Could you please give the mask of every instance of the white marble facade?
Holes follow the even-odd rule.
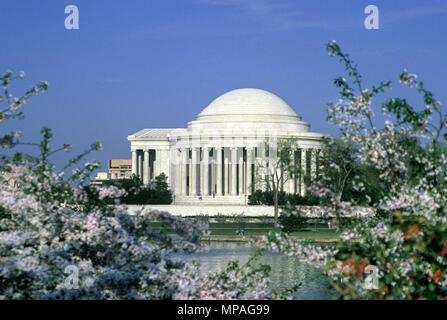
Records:
[[[273,142],[285,138],[295,138],[297,142],[294,158],[295,164],[302,165],[307,174],[315,174],[317,167],[317,156],[323,134],[310,132],[310,125],[302,121],[300,116],[285,102],[275,94],[259,89],[245,88],[231,91],[220,96],[198,114],[196,120],[189,122],[187,128],[164,129],[144,129],[127,137],[131,144],[132,160],[132,173],[136,174],[146,183],[161,173],[165,173],[174,195],[174,204],[213,204],[244,205],[247,201],[247,196],[254,190],[258,179],[255,166],[263,160],[262,151],[265,141]],[[283,191],[304,194],[305,190],[303,179],[299,176],[284,182]]]

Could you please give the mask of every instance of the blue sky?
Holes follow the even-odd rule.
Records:
[[[280,96],[309,123],[312,130],[337,135],[337,130],[326,122],[326,102],[337,101],[337,92],[331,81],[343,73],[343,67],[326,53],[325,44],[335,39],[357,62],[367,84],[389,79],[394,81],[393,95],[406,96],[422,107],[422,100],[411,91],[397,85],[397,75],[405,68],[418,75],[440,100],[447,104],[447,41],[447,1],[443,0],[340,0],[336,1],[306,0],[244,0],[110,1],[98,0],[72,1],[50,0],[45,1],[1,0],[0,5],[0,70],[25,71],[27,76],[13,87],[17,95],[41,80],[50,81],[50,91],[31,99],[24,110],[26,119],[2,124],[0,134],[20,128],[26,141],[38,141],[40,128],[44,126],[52,128],[55,134],[54,145],[73,143],[72,155],[60,154],[53,158],[58,166],[96,141],[102,142],[105,148],[89,158],[102,161],[104,170],[110,158],[130,158],[130,148],[126,136],[144,128],[183,127],[216,97],[229,90],[242,87],[255,87],[270,91]],[[363,23],[365,18],[364,9],[369,4],[377,5],[380,11],[380,30],[365,30]],[[80,12],[80,30],[64,29],[65,5],[76,4]],[[22,151],[37,152],[24,147]]]

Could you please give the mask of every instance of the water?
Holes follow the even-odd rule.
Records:
[[[293,295],[293,298],[302,300],[315,299],[329,299],[336,293],[330,288],[328,280],[320,271],[307,264],[300,263],[297,258],[292,257],[288,257],[282,254],[268,252],[260,258],[260,263],[269,264],[271,267],[270,277],[274,288],[281,289],[289,288],[298,282],[302,282],[299,288]],[[178,255],[178,258],[186,262],[194,260],[200,264],[203,271],[212,271],[216,272],[223,271],[230,260],[239,260],[241,265],[247,261],[251,253],[255,252],[256,248],[250,247],[249,244],[242,242],[222,242],[214,241],[209,243],[210,251],[196,253],[187,255]]]

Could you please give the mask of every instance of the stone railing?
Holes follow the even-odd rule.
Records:
[[[260,206],[218,205],[197,206],[189,205],[128,205],[128,210],[131,214],[137,211],[153,209],[154,210],[166,211],[174,215],[187,217],[188,216],[228,216],[241,215],[249,217],[274,217],[274,206]],[[332,215],[328,214],[326,207],[314,206],[296,206],[297,211],[309,218],[314,217],[331,217]],[[359,217],[374,216],[376,211],[372,208],[358,207],[350,213],[342,215],[346,217]]]

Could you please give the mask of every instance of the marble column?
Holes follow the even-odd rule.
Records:
[[[244,148],[239,148],[239,152],[240,151],[238,156],[239,160],[239,164],[238,166],[239,170],[238,175],[239,176],[238,183],[238,194],[240,195],[244,194],[244,152]]]
[[[163,161],[166,161],[163,159],[163,155],[164,151],[162,150],[155,150],[155,156],[156,164],[155,169],[156,167],[156,172],[154,172],[154,178],[159,175],[163,172],[162,168],[163,168]],[[163,173],[167,174],[167,172],[165,172]]]
[[[134,151],[132,151],[132,174],[135,175],[137,174],[137,153],[134,149]]]
[[[305,178],[307,175],[307,159],[306,155],[307,153],[307,149],[303,148],[301,150],[301,196],[305,196],[306,194],[306,189]]]
[[[203,167],[202,174],[203,172],[203,177],[202,179],[203,183],[201,187],[201,194],[205,196],[209,196],[209,149],[210,148],[207,147],[203,148]]]
[[[144,150],[143,165],[143,184],[148,184],[149,182],[149,150]]]
[[[181,175],[182,169],[182,160],[181,155],[182,157],[181,150],[182,149],[177,149],[176,148],[174,158],[175,156],[175,165],[174,169],[175,173],[175,183],[174,181],[175,189],[175,194],[177,195],[181,195],[182,193],[181,177],[183,176]]]
[[[252,192],[253,187],[252,185],[253,181],[252,177],[253,173],[252,168],[253,167],[252,164],[254,163],[253,158],[253,148],[249,147],[251,148],[247,148],[247,168],[246,173],[247,171],[246,178],[246,192],[248,195],[253,193]]]
[[[187,195],[187,167],[189,156],[189,149],[185,148],[182,148],[181,151],[182,155],[181,168],[182,168],[181,173],[181,179],[182,191],[182,195]]]
[[[204,156],[204,152],[203,148],[199,148],[198,159],[198,174],[200,178],[199,183],[199,187],[198,194],[200,195],[204,195],[204,177],[204,162],[203,164]]]
[[[189,180],[188,195],[191,196],[192,194],[192,152],[193,154],[192,149],[188,149],[188,172]]]
[[[220,193],[218,193],[219,188],[218,185],[219,185],[218,180],[218,173],[219,169],[218,166],[217,153],[217,149],[214,149],[214,169],[213,167],[214,173],[214,185],[215,183],[214,190],[216,195]],[[220,169],[221,171],[221,166]],[[221,180],[221,177],[220,178]],[[220,189],[221,191],[221,188]]]
[[[222,149],[221,147],[217,147],[216,150],[217,151],[216,156],[217,157],[216,162],[216,177],[217,191],[217,195],[222,195],[223,193],[223,187],[222,164]]]
[[[238,149],[234,147],[232,147],[231,150],[231,195],[237,195],[237,151]]]
[[[209,159],[210,161],[210,173],[211,179],[210,177],[211,182],[210,183],[211,195],[213,195],[216,191],[216,186],[215,188],[216,180],[216,171],[215,167],[216,151],[214,148],[211,148],[213,156]]]
[[[154,160],[155,154],[155,150],[149,150],[149,160],[148,175],[149,179],[154,179],[155,170],[154,165],[155,167],[155,158]]]
[[[225,152],[225,147],[224,150],[224,179],[223,177],[224,183],[223,190],[223,194],[227,195],[230,193],[229,188],[230,181],[229,170],[229,157],[228,152]]]
[[[139,177],[140,171],[141,169],[139,163],[140,159],[139,150],[136,150],[136,176]]]
[[[289,182],[289,193],[294,194],[295,194],[295,179],[296,177],[293,173],[292,175],[289,171],[288,176],[289,174],[289,179],[288,184]],[[290,159],[291,167],[292,171],[295,171],[295,165],[296,167],[295,158],[295,149],[292,149],[291,152]]]
[[[137,174],[139,179],[142,180],[143,180],[142,169],[143,171],[142,160],[143,162],[142,158],[142,154],[141,150],[140,150],[137,155],[137,165],[138,163],[137,168],[138,174]]]
[[[159,158],[160,158],[160,154],[158,150],[154,150],[153,153],[153,160],[154,158],[153,165],[153,177],[151,178],[154,178],[160,174],[159,167],[160,162],[161,162]]]
[[[198,160],[198,156],[199,148],[195,147],[193,149],[192,147],[191,165],[192,167],[191,172],[191,176],[190,180],[191,182],[191,186],[190,195],[196,195],[199,193],[197,192],[198,188],[197,182],[198,180],[198,172],[197,168]]]
[[[157,175],[159,174],[157,168],[158,170],[157,166],[158,162],[156,157],[158,156],[156,150],[154,150],[150,153],[151,155],[151,171],[150,178],[152,179]]]

